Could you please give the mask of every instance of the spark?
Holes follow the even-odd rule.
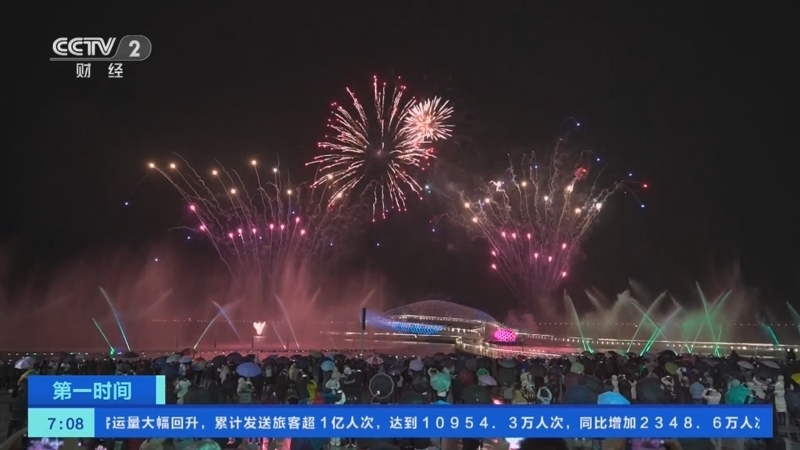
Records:
[[[317,145],[327,153],[316,156],[306,165],[315,165],[319,167],[318,177],[311,187],[327,186],[333,192],[329,200],[329,204],[342,203],[355,191],[370,195],[372,200],[373,220],[379,212],[385,219],[387,210],[394,209],[402,211],[407,210],[407,195],[412,194],[422,199],[423,189],[415,178],[419,171],[424,171],[435,157],[431,142],[450,138],[453,126],[446,122],[452,117],[453,108],[437,97],[429,100],[419,101],[405,98],[406,87],[398,83],[391,87],[373,77],[373,103],[366,108],[351,89],[347,90],[353,105],[349,108],[334,103],[332,116],[328,124],[331,134]]]
[[[590,152],[572,154],[557,147],[545,160],[537,160],[536,154],[524,155],[519,162],[513,161],[502,177],[479,185],[477,191],[471,194],[461,193],[458,199],[453,199],[452,212],[447,215],[474,235],[487,241],[491,248],[491,266],[502,278],[522,306],[535,307],[557,289],[567,276],[584,239],[601,212],[602,207],[614,193],[627,188],[626,182],[618,181],[604,184],[604,167],[591,167],[597,158]]]
[[[220,166],[210,172],[214,178],[206,180],[185,160],[177,155],[182,160],[181,169],[173,169],[174,164],[169,164],[170,170],[163,170],[154,163],[148,165],[165,178],[180,194],[193,218],[194,224],[176,228],[197,232],[209,242],[234,277],[250,280],[255,276],[260,283],[267,283],[285,271],[287,265],[317,263],[321,265],[339,256],[331,244],[334,240],[346,238],[360,205],[328,207],[330,192],[325,186],[315,188],[307,184],[291,185],[277,175],[277,168],[268,178],[269,182],[263,183],[256,159],[250,162],[251,177],[244,177],[238,171]],[[336,246],[335,249],[344,249],[348,246]],[[245,183],[247,178],[252,184]]]
[[[438,97],[418,102],[412,105],[409,109],[406,121],[406,126],[411,134],[420,142],[443,140],[450,138],[452,135],[452,126],[449,122],[454,112],[453,108],[449,106],[447,102]]]

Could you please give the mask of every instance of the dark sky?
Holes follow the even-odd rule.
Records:
[[[16,270],[65,264],[89,250],[143,245],[168,238],[167,227],[181,224],[180,202],[159,180],[144,177],[148,160],[169,162],[169,152],[176,151],[204,167],[214,156],[229,166],[246,165],[251,158],[271,159],[278,152],[286,166],[298,168],[314,154],[333,100],[344,100],[344,86],[366,88],[373,74],[404,77],[412,90],[449,97],[465,117],[461,134],[464,154],[478,152],[501,166],[507,150],[552,143],[566,118],[575,116],[593,147],[649,183],[645,210],[618,201],[591,236],[569,288],[597,285],[609,293],[621,290],[628,277],[638,278],[654,289],[684,289],[691,280],[708,281],[740,265],[747,285],[759,287],[768,301],[781,301],[797,287],[794,138],[797,70],[793,62],[788,8],[714,2],[697,5],[610,7],[592,1],[545,8],[533,2],[312,2],[245,3],[234,6],[221,3],[186,2],[132,7],[73,5],[21,10],[11,41],[18,52],[10,93],[12,158],[6,158],[6,177],[13,179],[3,220],[3,237],[13,243]],[[450,254],[425,233],[426,210],[417,219],[368,231],[387,244],[365,256],[397,285],[420,284],[409,295],[437,292],[468,303],[498,287],[486,280],[486,261],[465,261],[465,254]],[[83,36],[118,37],[130,34],[147,35],[155,48],[148,61],[124,64],[124,79],[108,79],[100,66],[89,80],[76,79],[74,63],[48,62],[54,38]]]

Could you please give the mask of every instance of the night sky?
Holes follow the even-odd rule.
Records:
[[[313,6],[280,6],[298,2],[264,2],[260,4],[184,3],[146,7],[74,6],[22,11],[12,41],[18,54],[12,75],[17,81],[5,87],[11,96],[11,158],[6,158],[6,178],[13,180],[7,192],[1,231],[10,263],[3,283],[46,277],[47,271],[89,254],[158,245],[186,247],[183,236],[166,230],[187,221],[178,196],[160,178],[146,176],[148,161],[168,163],[174,150],[205,170],[215,157],[229,167],[245,167],[251,159],[280,160],[298,179],[310,175],[302,165],[315,154],[333,101],[346,101],[345,86],[368,90],[372,76],[402,76],[413,93],[448,97],[459,111],[455,141],[448,165],[481,160],[487,177],[503,168],[510,150],[550,146],[563,131],[563,124],[570,116],[581,122],[581,138],[622,172],[648,183],[644,210],[628,198],[617,197],[585,244],[584,255],[565,287],[577,291],[593,285],[610,294],[621,291],[630,277],[654,289],[688,290],[692,281],[711,282],[740,267],[745,285],[758,288],[765,302],[778,304],[793,298],[798,284],[793,147],[796,67],[790,56],[789,11],[739,4],[621,8],[581,2],[561,7],[541,7],[532,2],[477,3],[444,1],[362,2],[315,2]],[[464,238],[436,235],[428,227],[432,206],[412,208],[408,216],[365,228],[365,235],[380,247],[365,246],[359,259],[386,276],[400,296],[412,302],[433,294],[478,307],[495,297],[494,308],[513,307],[513,302],[487,269],[489,260],[464,247]],[[91,80],[76,79],[74,63],[48,61],[54,38],[84,36],[119,37],[135,33],[149,37],[155,49],[148,61],[124,64],[124,79],[108,79],[103,66],[96,67]]]

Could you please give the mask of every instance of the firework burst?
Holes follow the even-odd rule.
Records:
[[[523,156],[518,163],[513,162],[503,176],[482,185],[474,196],[461,195],[460,201],[451,217],[476,235],[489,242],[491,249],[491,268],[496,271],[512,291],[520,305],[530,307],[554,291],[568,274],[575,256],[579,253],[580,243],[601,212],[606,201],[616,192],[627,187],[623,182],[602,183],[603,167],[591,167],[596,158],[589,152],[580,153],[578,157],[559,151],[557,146],[555,152],[545,160],[538,160],[535,154]]]
[[[179,192],[195,220],[195,225],[179,227],[205,236],[234,277],[256,278],[247,281],[268,282],[292,264],[323,263],[337,257],[344,246],[336,245],[338,239],[342,238],[353,216],[352,205],[345,214],[344,206],[328,205],[329,190],[324,185],[314,188],[305,184],[293,185],[285,181],[278,166],[262,174],[257,161],[251,161],[251,168],[241,174],[236,170],[228,169],[220,165],[209,171],[209,177],[204,178],[184,159],[176,154],[178,162],[163,168],[150,162],[149,167],[163,176]],[[256,182],[249,188],[243,179],[251,179]]]
[[[375,77],[373,81],[373,104],[366,109],[352,90],[346,89],[352,101],[351,109],[333,104],[333,115],[328,125],[332,132],[318,147],[325,149],[326,153],[315,157],[308,165],[317,165],[321,176],[310,186],[315,187],[326,186],[333,191],[329,201],[333,204],[344,201],[355,189],[372,196],[373,221],[379,212],[384,219],[388,209],[406,210],[407,192],[422,197],[422,188],[414,177],[417,171],[425,170],[434,156],[432,142],[450,137],[453,127],[447,123],[453,112],[453,108],[439,98],[423,101],[405,98],[405,86],[399,85],[390,88]]]

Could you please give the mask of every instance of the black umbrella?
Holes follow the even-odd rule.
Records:
[[[396,376],[402,374],[404,370],[405,369],[403,365],[396,364],[392,366],[391,366],[388,371],[390,375]]]
[[[131,351],[128,351],[123,353],[118,357],[121,359],[137,359],[139,358],[139,354],[135,352]]]
[[[254,354],[247,354],[244,359],[247,361],[252,362],[254,362],[256,358],[256,355]]]
[[[567,388],[563,395],[563,404],[596,404],[596,398],[586,386],[580,385],[574,385]]]
[[[281,364],[289,364],[291,361],[288,357],[284,356],[279,356],[281,357],[277,358],[276,363]]]
[[[510,385],[516,382],[517,378],[514,369],[502,368],[498,371],[496,380],[499,384],[504,385]]]
[[[467,357],[464,361],[465,368],[473,372],[477,371],[478,367],[478,364],[476,359],[471,357]]]
[[[448,356],[442,352],[438,352],[433,355],[432,354],[433,359],[437,361],[441,361],[445,359]]]
[[[309,359],[306,357],[300,357],[295,360],[296,368],[301,370],[305,370],[309,367],[310,363]]]
[[[209,391],[201,387],[192,384],[189,388],[183,400],[183,404],[207,404],[211,403]]]
[[[413,376],[411,384],[412,388],[416,392],[423,393],[427,392],[429,386],[429,382],[427,377],[420,373],[418,373]]]
[[[215,366],[223,366],[227,364],[228,363],[228,359],[223,355],[217,355],[211,360],[211,364]]]
[[[420,393],[412,391],[406,391],[401,397],[399,401],[400,404],[426,404],[427,402],[424,395]]]
[[[649,404],[658,404],[665,403],[665,394],[661,380],[657,378],[646,378],[639,381],[636,386],[637,397],[638,403]]]
[[[534,364],[536,365],[531,365],[528,370],[532,377],[543,377],[547,376],[548,370],[547,368],[540,364]]]
[[[761,365],[755,369],[754,374],[757,377],[765,379],[775,379],[779,371],[764,365]]]
[[[492,398],[488,388],[476,385],[468,386],[462,389],[461,395],[462,401],[466,404],[492,404]]]
[[[585,386],[586,388],[590,390],[595,398],[602,393],[606,391],[605,386],[603,382],[597,378],[593,376],[588,376],[586,375],[581,379],[580,384]]]
[[[635,362],[627,362],[620,368],[620,372],[632,378],[635,378],[639,371],[639,364]]]
[[[373,397],[379,400],[389,398],[394,389],[394,381],[389,375],[380,373],[372,377],[369,383],[369,391]]]

